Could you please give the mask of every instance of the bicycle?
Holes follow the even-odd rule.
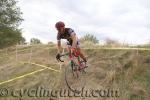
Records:
[[[80,58],[78,53],[76,52],[75,54],[75,52],[71,54],[70,51],[69,53],[65,53],[60,55],[59,56],[57,59],[58,61],[63,62],[65,61],[61,60],[61,57],[68,55],[70,63],[68,64],[69,66],[65,68],[65,81],[69,89],[73,92],[78,92],[78,93],[80,92],[79,89],[76,89],[81,87],[82,88],[84,87],[86,83],[83,83],[87,81],[85,81],[85,77],[84,75],[86,74],[86,70],[85,69],[89,66],[87,66],[85,61],[81,60],[81,58]],[[80,87],[78,86],[79,84],[80,86]],[[81,74],[83,75],[80,75]]]

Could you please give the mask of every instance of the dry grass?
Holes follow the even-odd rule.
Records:
[[[149,93],[150,95],[150,89],[149,85],[150,81],[150,51],[146,51],[126,50],[118,50],[96,49],[83,49],[84,52],[88,58],[88,63],[89,67],[87,71],[88,73],[87,72],[88,79],[85,79],[87,84],[86,83],[86,88],[91,89],[99,89],[104,88],[117,89],[119,92],[120,96],[115,98],[93,98],[72,98],[57,98],[60,100],[100,100],[98,99],[107,100],[113,100],[111,99],[118,100],[147,100],[150,98]],[[14,48],[13,50],[12,48],[6,57],[2,51],[1,50],[0,67],[0,82],[29,72],[35,70],[40,69],[40,67],[32,65],[21,64],[17,63],[21,61],[29,61],[33,62],[57,69],[59,69],[59,65],[55,59],[56,52],[56,48],[51,48],[47,46],[42,46],[40,47],[35,47],[37,48],[32,47],[33,51],[32,56],[30,61],[29,57],[30,59],[30,50],[18,53],[18,58],[18,62],[16,62],[15,59],[15,54],[11,53],[11,50],[14,52]],[[58,74],[58,73],[48,70],[34,74],[34,75],[17,80],[6,84],[0,85],[0,87],[5,88],[13,89],[24,88],[32,88],[40,86],[44,86],[45,88],[54,89],[65,88],[67,89],[66,85],[64,81],[64,69],[62,69],[61,73]],[[37,99],[46,100],[49,98],[34,98],[24,97],[21,99],[30,100],[35,100]],[[16,100],[16,98],[10,97],[4,98],[0,97],[0,100]],[[66,62],[62,64],[62,68],[64,68],[67,64],[67,60]],[[31,47],[28,48],[26,47],[22,48],[21,49],[21,50],[26,49],[30,49]]]

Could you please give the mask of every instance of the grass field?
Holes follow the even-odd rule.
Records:
[[[60,71],[60,64],[55,60],[55,56],[57,52],[56,48],[52,48],[48,46],[40,46],[36,47],[30,47],[19,48],[17,54],[17,58],[15,49],[10,49],[6,52],[4,51],[0,51],[0,96],[0,100],[58,100],[113,100],[149,100],[150,96],[150,85],[149,87],[150,79],[150,50],[122,49],[85,49],[83,50],[88,59],[87,79],[83,80],[87,82],[85,88],[89,90],[92,89],[108,89],[117,90],[119,94],[119,97],[92,97],[94,96],[88,97],[62,97],[58,96],[50,97],[34,96],[30,97],[27,94],[21,95],[26,92],[26,89],[33,89],[42,88],[51,90],[68,89],[65,83],[64,78],[64,69],[68,63],[66,59],[61,65],[62,69]],[[2,89],[7,89],[9,93],[7,97],[5,91],[1,93]],[[14,91],[16,95],[12,97],[13,93],[10,91]],[[79,86],[81,85],[77,83],[72,83]],[[23,91],[21,93],[16,91]],[[33,49],[31,53],[31,48]]]

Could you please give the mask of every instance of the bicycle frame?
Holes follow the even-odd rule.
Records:
[[[85,67],[84,64],[81,63],[85,61],[80,61],[80,58],[78,53],[75,54],[77,55],[72,54],[69,52],[70,53],[66,53],[59,56],[61,57],[67,55],[69,55],[69,59],[71,63],[72,61],[75,65],[80,67],[81,69]],[[59,61],[63,62],[65,62],[60,59],[58,59]],[[78,61],[76,63],[76,58]],[[79,69],[78,68],[78,70],[79,70]]]
[[[80,61],[80,59],[79,55],[74,56],[72,53],[70,56],[69,54],[69,57],[70,61],[74,63],[76,65],[82,68],[85,66],[81,63],[84,61]],[[77,63],[76,61],[77,58]]]

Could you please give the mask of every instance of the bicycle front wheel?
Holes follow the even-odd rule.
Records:
[[[68,88],[73,92],[79,92],[83,89],[81,88],[84,88],[86,84],[86,74],[79,71],[78,72],[78,67],[80,66],[75,65],[72,61],[70,65],[66,67],[65,72],[65,81],[67,85]]]

